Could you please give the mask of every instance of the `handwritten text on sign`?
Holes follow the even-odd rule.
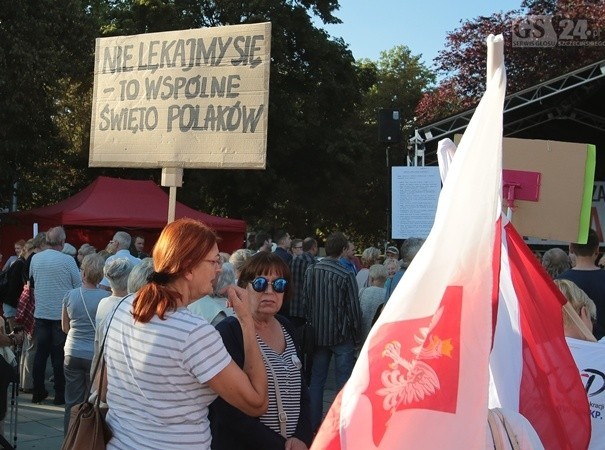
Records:
[[[90,166],[263,168],[265,164],[267,123],[270,41],[270,24],[266,23],[98,39],[95,66],[95,85],[91,137]]]

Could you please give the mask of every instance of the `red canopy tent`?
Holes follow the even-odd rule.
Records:
[[[103,249],[116,231],[123,230],[133,235],[140,235],[146,238],[146,251],[151,253],[151,249],[161,230],[167,224],[168,206],[168,194],[152,181],[126,180],[100,176],[84,190],[54,205],[21,212],[6,214],[2,219],[0,235],[1,239],[0,246],[4,259],[13,254],[13,243],[21,238],[26,239],[32,237],[34,223],[38,224],[40,231],[44,231],[53,226],[61,225],[65,228],[68,242],[78,248],[83,242],[88,242],[99,250]],[[220,237],[219,247],[222,251],[231,252],[242,247],[245,240],[246,228],[245,221],[214,216],[195,210],[177,201],[175,214],[175,218],[188,217],[199,220],[215,230]]]

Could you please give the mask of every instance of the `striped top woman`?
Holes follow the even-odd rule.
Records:
[[[268,381],[269,403],[267,412],[258,418],[254,418],[218,399],[211,406],[211,423],[214,449],[221,450],[244,449],[261,449],[266,450],[279,449],[306,450],[312,441],[308,390],[302,374],[301,352],[296,337],[295,329],[287,319],[277,315],[288,292],[290,273],[288,265],[277,255],[267,252],[259,252],[246,261],[237,284],[246,288],[251,306],[257,340],[263,354]],[[236,363],[241,366],[246,363],[247,357],[243,352],[241,327],[235,317],[229,317],[217,325],[226,347]]]

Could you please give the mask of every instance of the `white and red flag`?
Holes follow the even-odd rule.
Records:
[[[578,449],[587,449],[590,438],[590,411],[586,394],[563,333],[562,306],[566,300],[511,223],[503,217],[498,309],[493,348],[490,360],[492,382],[490,386],[490,407],[500,407],[521,413],[532,425],[547,450]]]
[[[488,78],[486,91],[458,147],[442,189],[433,228],[425,243],[406,272],[365,343],[351,377],[334,402],[312,446],[312,450],[360,449],[485,449],[490,386],[496,392],[505,379],[494,369],[490,372],[490,359],[500,293],[500,262],[508,248],[500,246],[508,240],[508,230],[503,231],[501,221],[502,126],[506,79],[504,66],[502,37],[489,36],[488,41]],[[586,430],[590,433],[587,401],[576,368],[575,375],[577,382],[565,379],[566,395],[579,395],[573,425],[581,429],[574,432],[580,436],[585,428],[581,414],[585,412]],[[532,343],[521,340],[519,359],[525,364]],[[539,372],[552,371],[561,374],[559,367],[547,365],[560,360],[553,356]],[[560,305],[557,312],[560,338],[564,344]],[[517,386],[523,391],[522,382],[529,377],[522,369]],[[538,409],[550,402],[529,405]],[[509,265],[524,264],[525,260],[516,260]],[[574,364],[568,351],[562,355]],[[547,342],[541,342],[547,352]]]

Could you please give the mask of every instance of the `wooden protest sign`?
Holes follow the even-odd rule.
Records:
[[[538,140],[511,138],[503,138],[503,169],[508,170],[540,174],[538,201],[515,200],[512,212],[512,222],[519,233],[524,236],[566,242],[586,243],[591,217],[591,206],[596,160],[596,148],[592,144],[563,142],[548,140]],[[461,135],[455,135],[455,143],[459,142]]]
[[[187,168],[218,168],[261,169],[266,165],[271,23],[261,23],[113,37],[98,38],[96,44],[89,166],[94,167]]]
[[[589,226],[596,157],[596,150],[594,145],[543,140],[503,138],[503,168],[539,172],[541,177],[539,198],[537,202],[517,201],[511,220],[521,235],[555,240],[585,243],[587,239]]]

